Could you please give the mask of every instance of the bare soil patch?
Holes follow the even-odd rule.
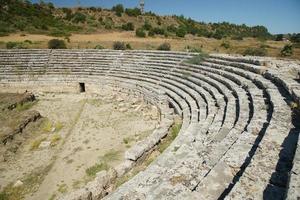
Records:
[[[31,112],[35,109],[44,117],[29,124],[22,133],[17,135],[12,141],[6,144],[1,144],[0,149],[1,153],[12,149],[5,159],[0,159],[0,183],[2,192],[0,195],[8,199],[56,199],[68,192],[72,191],[84,185],[95,177],[96,173],[100,171],[116,165],[123,161],[123,154],[127,149],[138,141],[149,135],[154,130],[158,123],[158,112],[156,108],[143,102],[142,99],[117,92],[108,91],[102,95],[82,94],[65,94],[43,93],[37,94],[38,101],[25,111],[19,112],[20,117],[23,112]],[[17,145],[17,149],[12,148]]]

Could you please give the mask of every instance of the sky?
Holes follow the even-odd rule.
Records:
[[[225,22],[240,24],[245,24],[250,26],[261,25],[266,26],[271,34],[284,33],[300,33],[300,0],[145,0],[145,10],[153,12],[162,15],[174,15],[172,14],[180,15],[182,14],[186,17],[190,17],[195,20],[210,23],[227,21]],[[81,6],[90,6],[110,8],[114,5],[121,3],[126,7],[134,7],[138,5],[139,0],[80,0]],[[46,2],[51,2],[58,7],[72,7],[76,5],[78,0],[43,0]],[[33,0],[33,2],[37,2],[39,0]]]

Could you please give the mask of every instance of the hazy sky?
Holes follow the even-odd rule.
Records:
[[[225,21],[233,23],[242,24],[244,23],[248,25],[265,25],[271,33],[289,33],[300,32],[300,0],[145,0],[145,10],[164,15],[170,15],[174,14],[178,15],[182,14],[187,17],[190,17],[198,21],[211,22],[221,22]],[[97,6],[109,8],[116,4],[120,3],[127,7],[134,7],[138,5],[139,0],[79,0],[82,6]],[[46,0],[46,2],[53,2],[57,7],[68,6],[74,6],[77,4],[77,0]],[[39,0],[33,0],[33,2],[37,2]]]

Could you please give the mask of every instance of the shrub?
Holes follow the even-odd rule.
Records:
[[[48,44],[48,48],[51,49],[65,49],[67,48],[65,42],[62,40],[57,39],[53,39],[49,41]]]
[[[73,20],[71,20],[75,23],[80,23],[78,22],[84,23],[86,20],[86,16],[83,14],[79,12],[76,12],[73,17]]]
[[[94,49],[104,49],[104,47],[100,45],[96,45]]]
[[[126,49],[131,50],[132,50],[132,48],[130,44],[128,42],[126,45]]]
[[[275,41],[282,41],[284,36],[282,35],[284,34],[278,34],[276,35],[275,36]]]
[[[292,36],[290,38],[291,42],[296,43],[300,43],[300,33],[296,33],[298,34],[292,34]]]
[[[185,37],[186,33],[187,33],[185,29],[182,27],[180,27],[176,32],[176,36],[184,38],[182,37]]]
[[[125,50],[126,48],[125,43],[124,42],[116,41],[118,42],[114,42],[113,47],[114,50]]]
[[[115,14],[120,17],[121,17],[123,12],[124,12],[124,8],[122,4],[118,4],[111,9],[116,12],[115,13]]]
[[[165,32],[166,31],[162,28],[155,27],[153,30],[154,34],[163,35],[164,35]]]
[[[204,61],[205,61],[205,60],[208,56],[208,54],[204,52],[200,51],[202,52],[199,52],[199,54],[191,58],[186,61],[187,63],[199,65],[200,64]]]
[[[142,28],[138,28],[136,31],[136,36],[139,37],[146,37],[146,34]]]
[[[135,8],[131,9],[132,8],[126,8],[125,13],[129,16],[133,16],[137,17],[137,16],[141,15],[141,10],[139,8]]]
[[[203,52],[201,48],[187,46],[185,48],[188,52],[201,53]]]
[[[227,41],[223,41],[220,46],[221,47],[226,48],[224,49],[229,49],[230,47],[230,43]]]
[[[259,56],[266,56],[267,54],[267,50],[264,48],[247,48],[243,53],[243,55]]]
[[[171,49],[171,45],[168,43],[164,43],[160,45],[157,49],[157,50],[166,51],[170,51]]]
[[[27,49],[27,46],[22,42],[9,42],[7,43],[6,44],[6,48],[9,49]]]
[[[285,45],[282,49],[280,53],[281,53],[281,56],[285,56],[284,57],[293,55],[293,48],[291,44],[286,44],[288,45]]]
[[[222,31],[218,29],[219,30],[215,30],[217,31],[211,36],[214,38],[219,40],[226,36],[224,32],[225,31]]]
[[[171,32],[172,33],[176,33],[177,32],[177,28],[173,25],[171,25],[167,27],[167,31]]]
[[[148,31],[152,29],[152,25],[147,21],[146,20],[143,26],[143,29],[148,30]]]
[[[32,44],[32,41],[30,40],[26,40],[23,42],[30,44]]]
[[[149,38],[150,37],[152,37],[156,34],[152,31],[154,30],[150,30],[148,33]]]
[[[123,30],[129,31],[133,31],[134,29],[134,24],[130,22],[126,23],[128,24],[123,24],[122,27]]]

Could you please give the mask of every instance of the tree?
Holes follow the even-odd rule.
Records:
[[[279,34],[275,36],[275,41],[282,41],[283,39],[283,34]]]
[[[135,8],[131,9],[132,8],[127,8],[126,7],[125,12],[128,16],[133,16],[137,17],[137,16],[141,15],[141,10],[139,8]]]
[[[112,8],[113,11],[115,11],[115,14],[120,17],[121,17],[123,12],[124,12],[124,8],[122,4],[118,4],[113,7]]]

